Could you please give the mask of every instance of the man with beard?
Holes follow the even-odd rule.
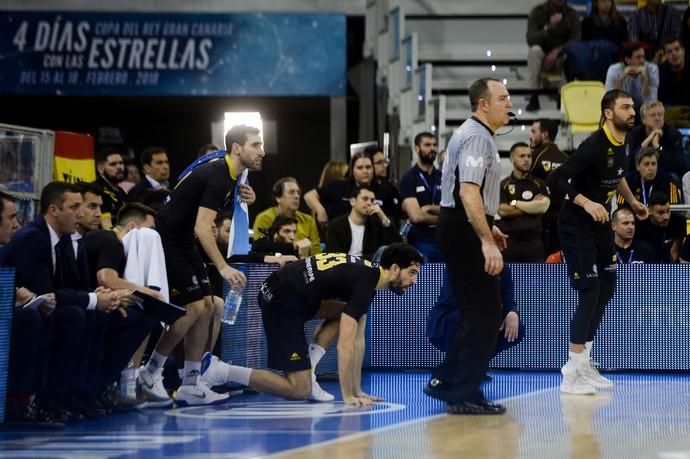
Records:
[[[686,221],[684,217],[677,213],[671,213],[671,207],[668,195],[662,191],[655,191],[649,196],[647,203],[649,210],[649,219],[639,223],[635,240],[644,241],[651,245],[661,263],[678,263],[681,246],[686,235]]]
[[[550,176],[547,183],[552,189],[567,192],[568,199],[564,201],[559,218],[560,236],[564,254],[573,287],[578,291],[578,304],[570,325],[570,344],[569,359],[562,369],[563,379],[560,387],[561,393],[582,395],[595,393],[595,388],[609,388],[614,385],[609,379],[605,378],[591,365],[590,356],[594,337],[602,319],[605,306],[613,296],[616,282],[616,257],[609,221],[610,206],[615,192],[620,194],[641,220],[648,217],[647,208],[633,196],[624,177],[628,162],[629,147],[625,142],[626,133],[634,126],[635,118],[634,102],[630,94],[620,90],[610,90],[601,100],[602,127],[587,138],[570,158]]]
[[[197,246],[197,240],[222,277],[234,288],[244,287],[246,280],[244,273],[230,267],[218,248],[213,230],[214,221],[219,211],[227,209],[232,210],[240,198],[247,199],[255,195],[248,185],[240,186],[237,182],[246,170],[258,170],[265,155],[259,129],[241,125],[232,127],[226,134],[226,154],[198,165],[183,176],[156,217],[156,228],[160,235],[166,261],[171,303],[185,307],[187,313],[175,322],[161,336],[147,364],[140,368],[138,381],[147,398],[162,402],[169,398],[162,382],[163,367],[168,357],[178,343],[184,339],[185,355],[183,380],[175,399],[177,405],[202,405],[223,403],[229,397],[211,391],[200,379],[201,360],[208,337],[210,323],[214,308],[211,286],[207,272]]]
[[[508,237],[508,245],[503,254],[504,261],[510,263],[541,263],[545,260],[544,246],[542,235],[542,224],[543,216],[549,207],[550,202],[548,189],[543,181],[532,176],[529,172],[531,164],[531,152],[527,144],[521,142],[513,145],[510,151],[510,159],[513,165],[513,170],[510,176],[501,181],[501,201],[498,211],[500,218],[499,227]]]
[[[397,243],[388,246],[382,254],[379,267],[373,267],[369,261],[341,253],[323,253],[289,264],[272,274],[261,286],[258,301],[261,309],[268,350],[268,364],[271,368],[283,370],[285,377],[270,371],[247,368],[221,362],[208,369],[215,373],[213,380],[239,383],[267,393],[294,400],[330,401],[334,398],[321,390],[322,399],[314,397],[312,369],[332,342],[338,337],[338,370],[343,402],[347,404],[369,406],[382,399],[365,393],[361,386],[361,372],[365,351],[365,334],[367,310],[377,290],[388,289],[400,295],[416,281],[423,259],[420,253],[409,244]],[[324,351],[315,356],[308,349],[304,331],[305,322],[317,318],[327,319],[314,336],[314,342]]]
[[[411,227],[406,239],[409,243],[421,252],[427,262],[442,262],[440,251],[435,239],[436,226],[439,216],[441,193],[441,171],[434,167],[437,143],[433,134],[429,132],[421,132],[414,137],[414,150],[417,156],[417,161],[403,176],[400,182],[400,192],[402,199],[402,206],[411,223]]]
[[[120,209],[127,201],[127,193],[117,185],[125,179],[125,168],[123,158],[119,151],[111,147],[107,147],[102,149],[97,153],[96,158],[97,177],[96,182],[103,190],[102,197],[103,203],[101,207],[101,225],[103,229],[111,229],[116,223],[117,215]]]
[[[536,178],[546,181],[549,175],[567,160],[568,156],[559,149],[555,142],[558,131],[558,121],[543,118],[533,122],[530,132],[530,147],[532,151],[532,164],[530,172]],[[545,253],[549,254],[559,251],[561,247],[558,235],[558,228],[557,223],[559,211],[563,201],[564,195],[556,190],[551,190],[550,201],[550,206],[543,219],[543,236],[545,248]]]
[[[628,207],[619,207],[613,214],[611,218],[616,253],[616,257],[618,264],[660,263],[659,259],[652,248],[649,244],[634,237],[636,229],[636,224],[633,212]]]

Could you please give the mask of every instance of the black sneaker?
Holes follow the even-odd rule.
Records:
[[[482,401],[472,402],[468,401],[458,402],[449,402],[446,407],[446,412],[450,414],[459,415],[497,415],[504,414],[506,410],[504,406],[485,400]]]
[[[526,111],[530,112],[539,111],[540,109],[540,105],[539,101],[538,94],[535,93],[531,95],[529,102],[525,109]]]
[[[449,390],[448,384],[447,384],[440,380],[435,378],[431,378],[427,383],[423,390],[426,395],[441,401],[447,401],[450,395]]]

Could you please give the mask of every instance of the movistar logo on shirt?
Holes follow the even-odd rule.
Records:
[[[475,157],[468,155],[466,159],[466,167],[479,168],[483,167],[483,157]]]

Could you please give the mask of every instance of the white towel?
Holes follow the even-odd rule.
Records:
[[[159,234],[154,230],[147,228],[129,230],[122,240],[125,249],[126,263],[124,277],[128,281],[154,289],[159,290],[165,301],[169,303],[169,291],[164,252]]]
[[[249,228],[248,207],[247,203],[240,199],[239,192],[239,184],[247,184],[247,178],[249,170],[246,168],[236,182],[234,196],[234,207],[230,230],[227,259],[234,255],[244,255],[248,254],[250,249],[249,242]]]

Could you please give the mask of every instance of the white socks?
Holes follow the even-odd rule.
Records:
[[[228,365],[228,372],[227,379],[230,381],[236,382],[245,386],[249,386],[250,378],[252,370],[253,369],[234,365]]]
[[[569,358],[564,367],[562,368],[567,372],[574,371],[585,362],[587,362],[588,358],[585,350],[580,353],[576,353],[572,351],[568,351]]]
[[[314,372],[316,367],[323,356],[325,355],[326,351],[323,347],[315,343],[309,344],[309,355],[311,366],[312,372]]]
[[[181,385],[196,385],[200,376],[201,362],[189,361],[185,360],[184,365],[184,377],[182,381]]]
[[[146,365],[147,370],[153,373],[163,368],[166,362],[168,357],[161,354],[154,350],[150,357],[150,358]]]
[[[584,353],[585,353],[587,357],[587,361],[589,361],[590,360],[593,343],[593,341],[587,341],[585,344],[585,348]]]

